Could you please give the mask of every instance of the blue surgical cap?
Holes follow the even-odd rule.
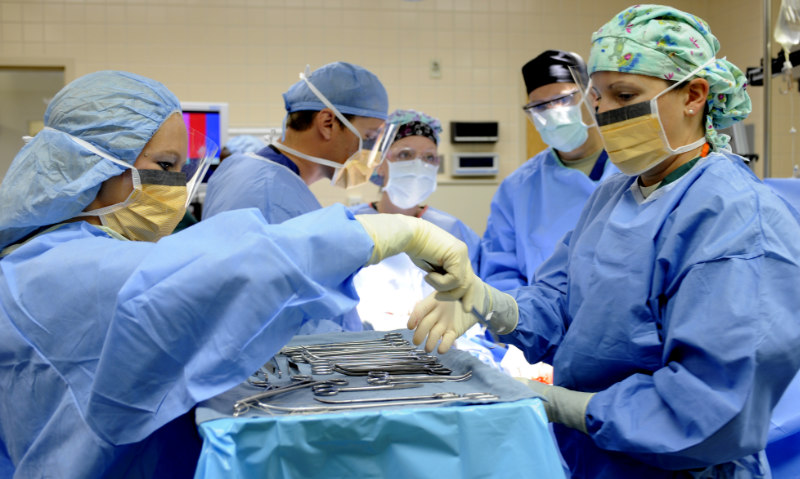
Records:
[[[225,147],[229,150],[231,154],[256,152],[262,149],[266,146],[266,142],[253,135],[238,135],[233,137],[226,143]]]
[[[311,73],[308,77],[309,82],[313,84],[341,113],[359,116],[377,118],[386,121],[388,109],[388,95],[383,85],[375,75],[362,67],[344,62],[336,62],[324,66]],[[326,107],[309,88],[304,81],[300,80],[289,88],[283,95],[287,112],[291,113],[299,111],[320,111]]]
[[[123,167],[90,151],[73,141],[70,136],[79,138],[127,164],[133,165],[140,152],[166,119],[181,109],[178,99],[161,83],[135,74],[117,71],[100,71],[83,76],[66,85],[50,102],[44,116],[45,129],[39,133],[16,155],[0,187],[0,250],[42,227],[58,223],[74,217],[86,208],[96,196],[101,184],[106,180],[123,173]]]

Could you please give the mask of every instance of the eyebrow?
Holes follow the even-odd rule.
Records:
[[[181,155],[177,151],[173,150],[166,150],[164,151],[160,151],[153,153],[153,160],[157,160],[170,159],[176,162],[180,161]]]

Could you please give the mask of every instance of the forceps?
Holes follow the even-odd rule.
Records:
[[[384,365],[361,367],[346,367],[335,365],[334,370],[343,374],[351,376],[362,376],[367,375],[371,372],[378,371],[390,373],[413,374],[448,375],[452,373],[450,369],[440,365],[419,364],[415,365]]]
[[[470,379],[472,375],[471,370],[464,374],[459,376],[430,376],[424,375],[391,375],[385,371],[372,371],[368,373],[367,384],[381,385],[413,382],[414,383],[437,383],[451,381],[462,381]]]
[[[338,387],[333,384],[327,383],[329,384],[319,384],[312,386],[312,391],[314,395],[323,396],[332,396],[342,392],[361,391],[384,390],[405,389],[421,387],[423,384],[402,383],[398,383],[382,385],[373,385],[358,387]]]

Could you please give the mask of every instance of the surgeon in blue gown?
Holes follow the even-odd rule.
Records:
[[[522,71],[529,102],[523,109],[548,147],[531,158],[501,182],[491,202],[491,208],[482,242],[480,276],[487,283],[501,290],[508,290],[533,283],[534,271],[552,252],[563,235],[573,228],[587,199],[601,181],[618,172],[603,150],[603,146],[597,130],[588,126],[591,122],[581,110],[579,88],[572,73],[587,79],[586,66],[582,58],[575,53],[558,50],[546,50],[522,66]]]
[[[321,179],[331,180],[356,150],[359,138],[366,139],[373,137],[384,123],[388,112],[388,96],[384,87],[376,76],[362,67],[344,62],[335,62],[319,68],[290,87],[283,97],[287,113],[283,137],[255,153],[234,154],[223,161],[209,180],[203,213],[203,220],[221,212],[242,208],[257,207],[269,223],[274,224],[322,208],[308,186]],[[340,116],[345,118],[348,123],[341,122]]]
[[[536,272],[534,284],[505,294],[473,277],[472,285],[461,292],[461,301],[438,302],[430,296],[417,305],[409,321],[419,345],[427,336],[426,349],[443,351],[476,320],[471,307],[486,316],[501,340],[520,346],[530,362],[544,360],[553,363],[555,387],[533,382],[532,387],[546,399],[545,408],[573,478],[771,478],[765,450],[773,410],[800,367],[800,297],[797,293],[800,274],[800,218],[795,210],[753,175],[742,159],[726,150],[727,139],[716,131],[746,117],[751,108],[743,74],[736,66],[717,56],[719,43],[702,19],[670,7],[638,4],[625,10],[593,34],[589,66],[596,119],[610,160],[625,174],[606,179],[590,197],[573,231],[566,235]]]
[[[177,98],[160,83],[131,73],[106,71],[89,74],[70,83],[52,99],[44,116],[45,128],[16,155],[0,187],[0,369],[0,477],[190,477],[194,470],[199,441],[192,418],[193,405],[238,385],[282,347],[307,321],[341,314],[353,308],[358,300],[350,278],[363,266],[404,251],[421,263],[441,264],[451,275],[431,274],[431,283],[442,289],[457,288],[469,263],[464,244],[429,223],[413,218],[375,215],[357,220],[341,206],[323,209],[278,225],[269,225],[256,208],[225,212],[171,236],[187,205],[187,134]]]
[[[258,208],[269,224],[276,224],[308,212],[320,209],[321,205],[308,186],[322,179],[332,180],[343,187],[356,186],[345,182],[348,177],[345,170],[360,160],[362,140],[369,140],[377,135],[387,116],[388,108],[388,96],[384,87],[376,76],[362,67],[344,62],[335,62],[319,68],[294,84],[283,96],[287,114],[284,123],[284,136],[255,153],[234,154],[224,160],[209,179],[202,215],[204,220],[222,212],[242,208]],[[340,316],[318,320],[304,325],[302,334],[316,334],[337,331],[360,331],[363,325],[355,309]]]

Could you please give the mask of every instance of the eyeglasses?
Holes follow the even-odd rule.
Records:
[[[398,150],[389,150],[387,157],[390,161],[407,161],[417,159],[421,159],[425,162],[438,167],[440,162],[439,157],[435,151],[425,151],[419,152],[411,148],[403,148]]]
[[[529,103],[523,106],[522,108],[524,112],[529,114],[533,112],[538,113],[543,113],[548,109],[573,105],[577,103],[579,90],[574,91],[548,101],[539,103]]]

